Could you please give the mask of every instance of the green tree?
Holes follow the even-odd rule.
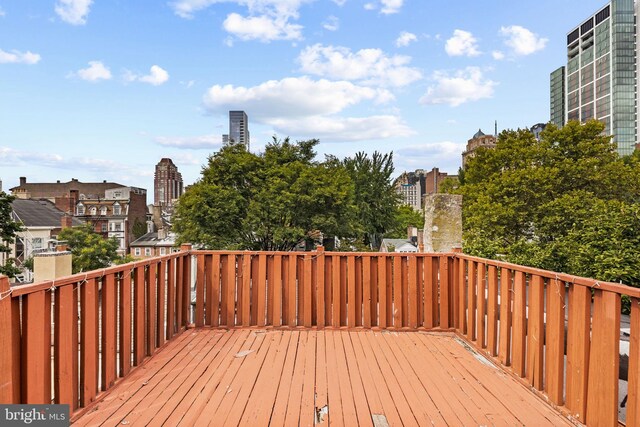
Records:
[[[572,121],[560,129],[549,124],[538,142],[528,130],[505,131],[501,133],[495,150],[479,150],[476,156],[468,162],[464,176],[464,181],[456,191],[463,195],[464,249],[467,253],[492,258],[501,257],[513,262],[558,271],[640,286],[640,155],[619,158],[610,137],[602,134],[603,124],[593,120],[583,124]]]
[[[383,154],[376,151],[370,158],[365,152],[359,152],[352,158],[347,158],[342,162],[354,184],[355,192],[355,202],[357,214],[357,225],[356,230],[358,238],[363,245],[375,250],[379,248],[383,237],[396,225],[396,218],[400,197],[393,185],[391,177],[394,171],[393,160],[393,153]]]
[[[12,210],[11,203],[16,197],[9,195],[4,192],[0,192],[0,252],[5,253],[9,253],[11,250],[9,245],[15,242],[16,233],[22,230],[21,225],[12,219]],[[19,268],[15,267],[15,260],[11,258],[8,258],[4,265],[0,265],[0,274],[12,277],[21,272]]]
[[[314,161],[317,140],[290,142],[288,138],[281,142],[274,137],[261,155],[249,153],[242,144],[229,144],[216,153],[209,157],[207,166],[203,168],[201,179],[180,199],[174,222],[174,228],[178,235],[179,242],[189,241],[213,249],[291,250],[298,244],[319,234],[326,236],[351,236],[354,221],[353,186],[345,169],[331,159],[324,162]]]
[[[87,224],[82,226],[63,229],[58,235],[58,240],[66,242],[72,253],[72,269],[74,273],[104,268],[108,267],[121,257],[116,253],[119,245],[117,240],[113,238],[105,239],[99,234],[94,231],[91,225]]]
[[[145,234],[147,233],[147,228],[146,224],[142,222],[137,218],[136,218],[133,225],[132,229],[133,239],[137,239],[141,237]]]
[[[413,226],[423,230],[424,226],[424,215],[422,211],[417,211],[407,205],[397,205],[394,221],[394,227],[389,232],[385,233],[385,237],[389,238],[404,239],[408,237],[407,235],[408,227]]]

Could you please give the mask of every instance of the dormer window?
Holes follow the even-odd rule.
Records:
[[[113,206],[113,214],[116,215],[121,215],[121,207],[119,203],[115,203]]]
[[[85,208],[83,204],[81,203],[79,203],[76,208],[76,214],[79,215],[85,215]]]
[[[97,213],[97,208],[95,207],[91,207],[90,210],[90,215],[95,216]]]
[[[107,208],[108,207],[104,206],[100,208],[100,215],[102,216],[106,216],[107,214]]]

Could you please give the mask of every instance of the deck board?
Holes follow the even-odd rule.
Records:
[[[200,328],[187,331],[164,347],[147,363],[122,380],[92,408],[74,421],[79,425],[244,425],[248,426],[273,425],[380,425],[386,422],[389,426],[432,425],[572,425],[569,421],[512,377],[474,353],[452,334],[354,329],[232,329]]]

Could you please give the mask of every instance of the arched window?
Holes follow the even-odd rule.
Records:
[[[100,209],[100,215],[102,216],[106,216],[107,214],[107,208],[106,206],[102,206]]]
[[[81,203],[79,203],[76,208],[76,214],[79,215],[85,215],[85,208],[83,204]]]
[[[90,215],[95,216],[97,213],[97,209],[94,205],[92,208],[91,206],[89,213],[90,211]]]
[[[113,206],[113,215],[121,215],[121,208],[120,204],[116,202]]]

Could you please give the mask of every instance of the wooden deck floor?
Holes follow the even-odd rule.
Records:
[[[454,335],[433,333],[330,330],[237,330],[193,329],[182,334],[119,384],[89,412],[76,421],[76,425],[213,425],[217,426],[310,425],[315,423],[350,426],[503,425],[571,425],[566,419],[512,378],[469,350]]]

